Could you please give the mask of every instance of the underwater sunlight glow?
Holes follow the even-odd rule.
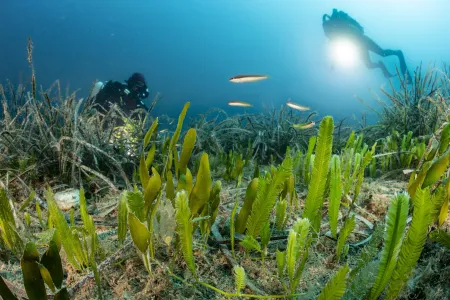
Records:
[[[339,39],[330,43],[330,55],[333,62],[337,65],[344,68],[350,68],[354,67],[359,59],[359,50],[356,44],[351,41],[352,40],[346,39]]]

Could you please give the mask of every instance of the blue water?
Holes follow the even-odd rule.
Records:
[[[432,62],[440,67],[442,62],[450,60],[450,41],[448,37],[450,0],[381,0],[315,1],[201,0],[147,0],[85,1],[65,0],[3,0],[0,11],[0,82],[10,79],[14,83],[30,80],[30,72],[26,58],[27,36],[34,40],[34,60],[38,83],[45,88],[58,78],[64,87],[69,85],[71,90],[79,89],[78,97],[86,97],[94,80],[124,80],[133,72],[143,73],[153,94],[159,92],[165,97],[157,106],[155,113],[177,116],[186,100],[191,102],[190,117],[213,107],[225,108],[230,114],[243,112],[238,108],[226,107],[229,100],[241,100],[255,104],[248,112],[257,112],[266,107],[280,107],[288,99],[309,106],[322,116],[330,114],[338,118],[355,116],[359,118],[366,107],[356,100],[355,95],[375,104],[372,93],[380,94],[379,88],[387,83],[380,70],[368,70],[361,62],[353,68],[333,68],[328,55],[328,43],[321,26],[322,14],[330,14],[333,8],[344,10],[361,23],[368,35],[383,47],[403,50],[411,73],[422,61],[425,66]],[[227,80],[232,76],[245,73],[267,74],[271,77],[265,81],[247,84],[232,84]],[[396,59],[387,59],[389,69],[393,72]]]

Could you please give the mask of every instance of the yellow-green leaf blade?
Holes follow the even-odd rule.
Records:
[[[161,188],[162,183],[161,178],[157,171],[154,168],[152,169],[153,175],[149,180],[144,193],[144,200],[145,206],[144,211],[144,215],[147,216],[152,206],[153,202],[156,198]]]
[[[446,170],[448,166],[449,162],[449,158],[450,156],[449,152],[446,152],[446,153],[435,161],[428,170],[423,183],[422,184],[422,188],[425,188],[435,183],[442,175]]]
[[[182,150],[179,163],[179,168],[180,174],[185,174],[188,163],[195,145],[196,139],[196,130],[192,128],[190,129],[189,129],[185,136],[182,148]]]
[[[414,208],[412,221],[405,238],[400,249],[398,261],[391,280],[388,291],[387,296],[388,299],[396,299],[400,292],[404,287],[417,263],[421,254],[427,238],[428,230],[432,220],[431,215],[431,197],[429,188],[424,189],[417,189],[414,201]]]
[[[236,220],[236,232],[243,234],[246,228],[246,226],[247,220],[251,212],[252,207],[253,203],[256,198],[257,195],[259,178],[254,178],[249,184],[246,190],[246,192],[243,206],[242,206]]]
[[[24,254],[21,260],[21,265],[25,290],[29,299],[32,300],[38,300],[47,299],[47,296],[44,281],[41,275],[38,260],[39,262],[39,255],[35,243],[30,242],[25,246]]]
[[[240,294],[242,289],[245,287],[246,283],[246,276],[244,268],[240,266],[237,265],[233,267],[235,278],[236,293]]]
[[[396,265],[399,252],[406,225],[406,221],[408,213],[409,196],[403,193],[402,194],[398,194],[394,197],[388,210],[387,219],[386,230],[384,234],[384,239],[385,243],[381,255],[377,276],[374,284],[370,292],[369,299],[378,299],[379,295],[382,293],[390,279]]]
[[[259,179],[257,195],[255,200],[252,205],[252,209],[246,225],[247,229],[247,234],[256,238],[266,221],[267,221],[279,195],[283,188],[286,181],[292,173],[293,165],[292,158],[287,154],[281,165],[279,165],[273,177],[268,176]]]
[[[210,167],[209,163],[208,154],[203,153],[200,161],[200,165],[196,180],[196,182],[189,200],[190,210],[194,217],[200,213],[202,208],[208,200],[210,196],[211,187],[212,181],[210,171]]]
[[[324,196],[332,149],[334,124],[332,116],[327,116],[322,119],[320,124],[313,170],[312,169],[311,178],[308,188],[308,194],[305,203],[304,217],[309,219],[315,232],[319,231],[321,218],[320,217],[320,210],[323,204]]]
[[[170,141],[169,150],[169,152],[173,149],[178,141],[181,131],[186,114],[188,109],[190,105],[190,102],[186,102],[181,113],[180,113],[176,129]]]
[[[58,289],[61,288],[64,278],[63,269],[58,247],[55,241],[51,240],[49,246],[49,247],[42,257],[40,262],[48,271],[51,276],[52,282]],[[41,272],[42,274],[42,269]]]
[[[444,203],[441,208],[439,216],[439,226],[442,226],[444,223],[447,217],[449,209],[449,203],[450,201],[448,197],[444,201]]]
[[[125,240],[127,232],[127,218],[128,214],[127,199],[127,192],[123,192],[119,200],[118,213],[118,239],[120,243],[123,243]]]
[[[341,299],[345,292],[347,284],[349,268],[347,264],[338,270],[331,280],[325,286],[318,298],[318,300]]]
[[[131,235],[134,243],[135,245],[141,253],[146,253],[150,240],[150,233],[145,225],[141,222],[139,220],[134,214],[130,213],[128,213],[128,219],[130,230]]]
[[[336,238],[337,233],[338,217],[341,199],[343,190],[342,189],[341,169],[339,156],[335,155],[332,157],[331,168],[331,174],[330,191],[328,213],[331,233],[332,237]]]
[[[53,293],[54,291],[55,293],[55,286],[54,284],[51,276],[50,273],[46,267],[40,264],[37,265],[39,265],[39,269],[42,277],[44,281]]]
[[[179,235],[180,243],[183,255],[186,263],[192,274],[196,275],[195,268],[195,263],[193,253],[193,240],[192,236],[193,232],[193,225],[191,221],[191,212],[189,207],[189,203],[186,191],[182,191],[177,193],[175,201],[176,211],[177,231]]]
[[[158,125],[158,118],[156,118],[147,132],[144,138],[144,139],[143,149],[145,149],[149,143],[151,138],[151,137],[156,129]]]

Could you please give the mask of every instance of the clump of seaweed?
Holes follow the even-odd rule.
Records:
[[[378,117],[377,124],[364,128],[364,131],[370,131],[370,135],[375,139],[384,137],[386,132],[392,132],[396,131],[402,135],[407,135],[410,131],[414,137],[428,136],[434,133],[440,124],[448,119],[448,106],[450,86],[449,74],[449,70],[445,64],[442,71],[435,67],[429,67],[424,73],[421,66],[417,67],[414,73],[412,84],[408,84],[399,73],[400,87],[398,88],[394,85],[393,81],[389,79],[389,84],[390,90],[381,87],[381,91],[388,100],[384,101],[377,95],[376,99],[381,108],[381,112],[373,108],[360,98],[357,98],[369,107]]]
[[[296,113],[290,108],[284,106],[280,109],[266,109],[261,113],[229,116],[222,110],[217,109],[211,110],[191,121],[190,126],[197,130],[199,139],[197,143],[195,152],[205,151],[213,155],[217,155],[231,151],[242,153],[247,157],[257,161],[261,164],[278,161],[282,161],[282,155],[288,146],[299,149],[305,147],[310,136],[314,135],[317,129],[298,130],[294,129],[293,124],[304,123],[308,123],[316,113],[312,113],[305,117]]]

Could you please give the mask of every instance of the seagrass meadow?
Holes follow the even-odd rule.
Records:
[[[402,82],[400,88],[382,89],[378,107],[368,107],[380,117],[375,125],[366,125],[364,119],[353,126],[325,115],[315,127],[297,131],[292,125],[309,122],[315,113],[304,115],[287,107],[254,114],[229,115],[220,109],[213,109],[197,116],[189,114],[190,102],[179,108],[179,119],[153,115],[152,109],[158,102],[157,95],[149,111],[137,110],[128,115],[115,106],[101,114],[90,100],[82,101],[75,92],[63,90],[58,82],[45,89],[38,86],[30,46],[28,58],[32,73],[31,83],[15,86],[7,82],[0,87],[0,296],[4,299],[371,299],[450,299],[450,219],[448,215],[450,192],[450,124],[448,68],[417,69],[411,85]],[[123,126],[115,126],[116,119],[129,121]]]

